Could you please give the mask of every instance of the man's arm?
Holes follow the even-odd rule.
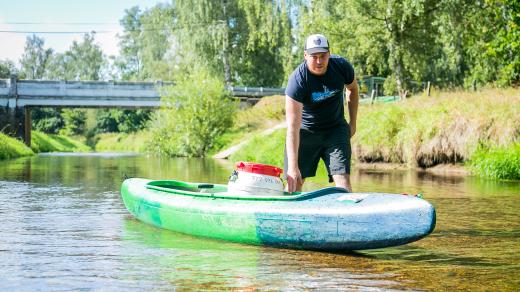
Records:
[[[300,137],[299,133],[301,125],[303,107],[302,103],[296,101],[287,95],[285,99],[287,130],[286,142],[287,160],[287,182],[288,192],[301,191],[301,187],[303,183],[298,164],[298,152]]]
[[[358,86],[356,78],[354,78],[353,82],[350,84],[346,85],[346,87],[348,91],[348,108],[350,121],[349,122],[351,137],[356,133],[357,114],[359,101]]]

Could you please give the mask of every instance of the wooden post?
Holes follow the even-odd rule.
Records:
[[[31,146],[31,116],[30,107],[26,106],[24,108],[24,140],[25,144],[29,147]]]
[[[373,104],[375,100],[376,90],[372,90],[370,100],[371,98],[371,104]]]
[[[474,91],[478,90],[477,89],[477,84],[476,80],[473,80],[472,85],[473,92]]]
[[[426,89],[427,93],[428,98],[429,97],[431,92],[431,83],[429,80],[427,83],[427,91]]]

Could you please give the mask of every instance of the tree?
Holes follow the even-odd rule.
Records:
[[[356,0],[353,7],[360,15],[366,15],[365,21],[360,25],[367,26],[374,26],[379,27],[382,35],[382,39],[386,44],[386,49],[388,53],[388,63],[391,74],[395,79],[399,96],[404,97],[411,84],[406,83],[414,77],[419,78],[423,77],[422,74],[420,61],[428,60],[431,55],[431,46],[437,33],[434,23],[435,14],[439,11],[439,7],[443,4],[442,1],[432,0],[423,0],[419,1],[413,0],[380,0],[376,1]]]
[[[73,41],[71,47],[66,52],[53,54],[51,61],[46,72],[46,76],[50,79],[81,80],[100,80],[102,77],[102,70],[107,63],[100,46],[95,43],[95,33],[85,34],[81,42]],[[64,125],[62,133],[70,135],[84,134],[87,115],[85,109],[63,109],[62,114]]]
[[[512,0],[488,0],[479,5],[479,10],[474,14],[476,23],[479,24],[476,29],[475,38],[472,39],[471,50],[468,54],[472,60],[468,81],[477,80],[482,83],[495,82],[499,85],[503,86],[514,85],[520,85],[520,2]]]
[[[21,67],[21,72],[25,77],[27,79],[42,79],[44,76],[48,62],[54,50],[44,48],[44,39],[34,35],[27,37],[25,46],[24,53],[20,61]]]
[[[249,0],[227,0],[218,2],[205,0],[188,1],[180,0],[175,4],[176,20],[174,31],[175,44],[178,48],[177,55],[179,60],[177,64],[181,70],[189,71],[196,64],[207,67],[214,73],[222,77],[227,85],[239,84],[261,86],[280,86],[284,81],[286,73],[292,65],[292,41],[287,43],[291,38],[291,29],[289,13],[290,9],[285,1]]]
[[[13,62],[9,60],[5,59],[7,60],[0,60],[0,79],[9,79],[12,74],[16,74],[17,72],[16,68]]]
[[[118,35],[119,39],[120,57],[116,61],[116,65],[120,71],[122,80],[134,80],[141,74],[143,63],[142,64],[141,51],[142,45],[140,39],[142,32],[142,28],[140,10],[138,6],[131,7],[133,8],[125,10],[125,14],[120,21],[120,23],[123,28],[123,35]]]
[[[150,146],[160,152],[174,156],[191,156],[200,157],[206,155],[209,149],[213,147],[216,139],[232,125],[234,115],[238,105],[235,101],[231,99],[229,93],[225,88],[223,82],[204,69],[197,68],[194,72],[179,80],[177,84],[166,91],[164,100],[165,107],[157,112],[153,120],[154,124]]]

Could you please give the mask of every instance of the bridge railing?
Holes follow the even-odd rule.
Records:
[[[275,95],[281,95],[285,94],[285,88],[278,88],[256,87],[228,87],[227,89],[232,92],[234,96],[241,97],[241,96],[246,97],[259,97]]]
[[[91,107],[160,107],[160,87],[174,84],[170,82],[127,82],[105,81],[72,81],[40,80],[19,80],[13,77],[9,80],[0,80],[0,106],[14,107],[37,106]],[[227,89],[236,97],[243,101],[254,103],[264,96],[284,94],[284,88],[250,87],[228,87]]]

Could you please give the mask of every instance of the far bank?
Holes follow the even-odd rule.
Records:
[[[445,173],[449,175],[474,174],[503,179],[520,179],[520,89],[510,88],[506,89],[485,89],[478,91],[433,92],[432,96],[415,96],[406,100],[389,103],[361,104],[359,109],[357,134],[352,138],[353,159],[354,167],[385,169],[385,168],[418,169],[436,173]],[[267,130],[278,126],[285,121],[284,96],[272,96],[264,98],[254,106],[234,113],[234,124],[216,138],[203,156],[210,156],[240,144],[239,149],[228,157],[231,162],[243,160],[282,166],[285,141],[285,129]],[[169,137],[160,131],[154,123],[150,123],[149,127],[140,132],[127,134],[117,133],[100,134],[94,137],[94,151],[124,151],[156,153],[167,153],[174,156],[183,156],[161,149],[149,142],[160,137]]]

